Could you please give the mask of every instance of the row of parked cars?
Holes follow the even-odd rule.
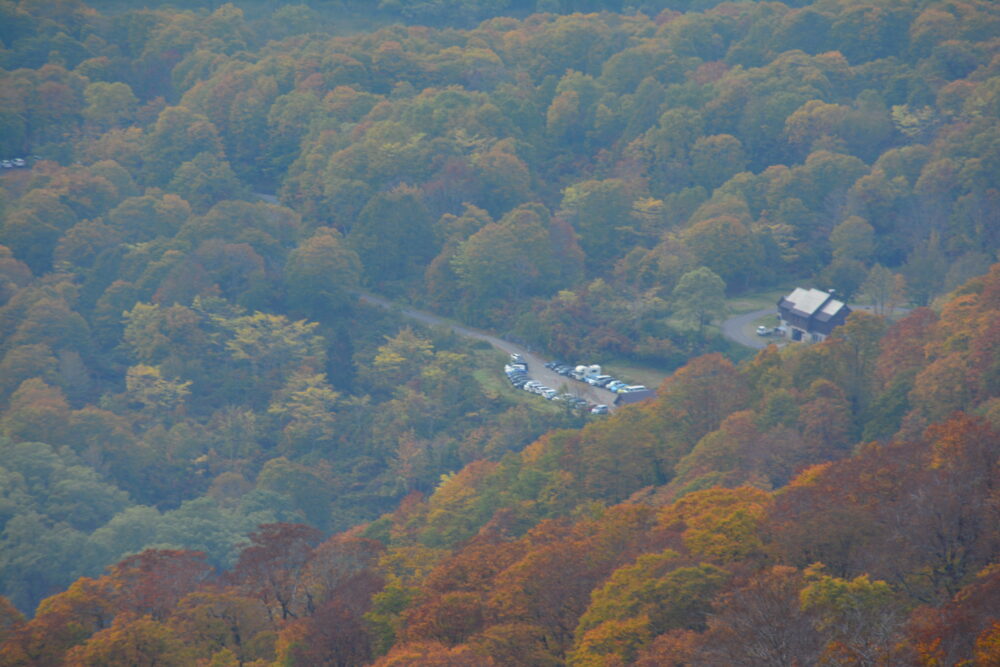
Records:
[[[595,365],[587,366],[573,366],[557,361],[545,363],[545,366],[558,373],[589,384],[593,386],[601,387],[618,394],[648,390],[644,385],[630,385],[609,375],[602,374],[599,366]]]
[[[510,362],[505,367],[505,373],[513,386],[541,396],[545,399],[564,402],[578,410],[586,410],[594,414],[606,414],[610,411],[607,405],[593,405],[584,399],[567,393],[563,393],[543,385],[539,382],[531,379],[528,373],[528,363],[520,354],[511,354]]]
[[[27,161],[23,158],[12,158],[10,159],[6,159],[0,160],[0,167],[5,169],[27,167]]]

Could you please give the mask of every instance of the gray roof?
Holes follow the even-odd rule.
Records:
[[[781,305],[806,318],[815,316],[818,321],[827,321],[838,314],[846,305],[841,301],[834,299],[831,294],[821,290],[813,288],[807,290],[803,288],[796,288],[792,293],[782,299]]]
[[[616,405],[635,403],[650,399],[655,398],[657,394],[654,390],[647,389],[643,390],[630,392],[620,394],[615,398],[614,403]]]

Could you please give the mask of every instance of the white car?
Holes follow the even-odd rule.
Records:
[[[771,334],[772,330],[764,325],[760,325],[756,328],[756,332],[758,336],[767,336]]]

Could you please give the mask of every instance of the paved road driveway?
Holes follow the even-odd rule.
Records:
[[[784,338],[772,336],[757,336],[756,331],[756,320],[769,314],[774,314],[774,324],[777,324],[776,307],[767,308],[731,317],[722,323],[722,333],[727,338],[745,346],[757,349],[762,349],[772,342],[784,342]]]

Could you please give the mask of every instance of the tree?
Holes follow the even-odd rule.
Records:
[[[431,217],[418,189],[409,186],[401,185],[389,191],[375,195],[362,210],[347,236],[347,240],[360,257],[364,275],[368,282],[392,281],[412,276],[426,264],[435,254]]]
[[[6,597],[0,596],[0,645],[2,645],[23,625],[26,620],[24,616]]]
[[[280,386],[288,375],[303,366],[320,368],[325,360],[322,338],[314,333],[318,323],[309,323],[304,320],[290,321],[284,316],[258,312],[252,315],[230,318],[215,316],[216,321],[231,333],[231,338],[226,341],[226,348],[234,360],[248,362],[255,379],[263,382],[263,389],[268,392]]]
[[[149,181],[159,184],[166,184],[181,165],[195,158],[198,154],[207,152],[217,157],[222,155],[222,145],[216,128],[206,117],[195,113],[183,106],[168,107],[161,112],[152,131],[148,134],[142,153],[145,165],[145,175]]]
[[[185,596],[208,582],[214,573],[212,567],[207,563],[205,553],[181,550],[146,549],[140,553],[127,557],[110,568],[105,580],[109,587],[109,595],[116,610],[133,618],[147,617],[157,621],[164,621],[173,613],[178,602]]]
[[[585,181],[565,189],[560,207],[560,215],[565,216],[577,233],[590,271],[597,275],[607,273],[608,263],[621,254],[621,249],[627,246],[630,239],[627,233],[622,232],[630,226],[633,200],[629,185],[620,178],[601,181]]]
[[[85,644],[73,648],[66,655],[65,665],[75,667],[98,667],[111,664],[150,665],[169,667],[190,665],[194,657],[174,631],[167,626],[148,617],[138,619],[123,615],[112,626],[93,635]]]
[[[726,311],[725,296],[725,282],[709,268],[702,266],[681,276],[672,293],[672,301],[676,314],[689,324],[697,327],[698,341],[702,339],[704,326],[713,320],[724,316]]]
[[[250,534],[250,545],[243,549],[231,574],[233,581],[264,604],[272,622],[284,621],[304,615],[304,601],[301,595],[304,582],[300,581],[300,575],[310,558],[314,547],[319,543],[321,534],[317,529],[299,524],[278,523],[262,525],[259,530]]]
[[[709,664],[770,665],[818,664],[822,646],[821,635],[815,630],[813,616],[800,608],[799,593],[803,583],[801,574],[792,567],[775,566],[749,578],[746,583],[718,597],[713,605],[714,613],[709,617],[708,627],[695,662],[703,661]]]
[[[831,290],[835,290],[839,298],[845,300],[851,300],[864,282],[866,273],[865,265],[860,261],[843,257],[836,257],[820,274],[820,278]]]
[[[173,237],[192,214],[189,203],[174,194],[163,194],[159,196],[147,194],[142,196],[126,198],[108,213],[108,219],[117,232],[129,241],[136,242],[148,241],[160,236],[165,237]]]
[[[351,291],[357,287],[361,271],[360,260],[355,252],[347,247],[339,233],[332,229],[324,229],[303,243],[289,255],[285,268],[285,281],[290,305],[313,319],[327,321],[347,310],[353,299]]]
[[[679,434],[688,449],[708,433],[717,429],[727,415],[746,406],[750,391],[745,380],[732,363],[716,352],[693,359],[667,379],[660,389],[660,399],[655,407],[663,413],[665,419],[677,423]]]
[[[473,157],[471,163],[477,177],[480,192],[478,198],[482,206],[495,218],[503,215],[515,207],[531,200],[531,173],[527,164],[515,154],[507,141],[495,143],[489,150],[476,153]]]
[[[960,664],[976,655],[972,664],[990,664],[995,661],[998,606],[1000,598],[1000,569],[994,564],[981,571],[948,602],[940,606],[923,605],[914,610],[910,616],[906,634],[909,652],[908,658],[915,664]]]
[[[696,183],[705,187],[710,191],[721,185],[735,174],[745,170],[747,163],[747,159],[741,143],[736,137],[726,134],[699,137],[695,142],[691,150],[692,173]]]
[[[805,574],[807,582],[800,594],[803,611],[817,615],[817,628],[827,641],[824,653],[827,660],[844,664],[877,665],[891,662],[899,630],[903,621],[902,610],[891,587],[884,581],[871,581],[867,575],[861,575],[851,580],[842,579],[823,574],[821,564],[807,570]]]
[[[862,292],[871,300],[875,313],[882,316],[891,317],[894,310],[902,301],[905,284],[902,276],[895,274],[880,264],[875,264],[868,273],[861,287]]]
[[[215,591],[195,591],[180,599],[171,615],[169,623],[172,629],[185,639],[186,644],[203,656],[211,655],[221,650],[230,650],[239,664],[270,658],[272,652],[267,649],[269,643],[266,638],[273,632],[273,625],[268,617],[266,608],[256,599],[243,596],[228,590]]]
[[[48,665],[65,664],[65,653],[71,648],[84,642],[95,633],[108,628],[113,622],[115,611],[109,597],[105,581],[82,577],[70,584],[65,591],[48,597],[39,604],[34,617],[30,621],[18,624],[12,635],[0,644],[0,663],[14,665],[31,664]]]
[[[411,327],[404,327],[393,337],[386,337],[386,343],[378,348],[370,368],[370,376],[373,387],[388,393],[392,392],[402,385],[413,384],[418,377],[422,368],[432,360],[434,352],[433,345],[430,341],[420,336]]]
[[[228,161],[219,158],[215,153],[204,151],[195,155],[192,159],[182,162],[173,173],[167,187],[178,194],[191,204],[196,212],[203,212],[221,201],[246,197],[248,193],[232,169]]]
[[[276,393],[268,409],[268,414],[278,417],[282,423],[282,444],[285,452],[289,454],[316,452],[332,446],[337,436],[335,410],[341,396],[330,387],[324,374],[314,374],[306,372],[297,372],[292,374],[283,388]]]
[[[121,82],[110,82],[97,81],[87,85],[83,94],[87,106],[83,109],[83,117],[99,131],[105,131],[131,120],[139,103],[128,84]]]
[[[159,367],[141,364],[128,368],[126,376],[126,393],[129,400],[141,404],[148,419],[159,420],[175,416],[184,404],[189,393],[190,381],[171,380],[163,377]]]
[[[940,238],[936,235],[932,235],[929,239],[915,247],[908,257],[906,262],[902,268],[902,273],[906,280],[906,288],[912,302],[917,306],[926,306],[939,292],[943,286],[947,270],[947,260],[940,246]]]
[[[460,244],[451,262],[460,287],[466,290],[469,310],[480,311],[497,300],[517,299],[534,294],[550,292],[565,282],[572,269],[557,252],[557,237],[545,211],[539,205],[525,205],[508,213],[499,222],[488,224]]]
[[[9,406],[0,423],[4,434],[16,440],[42,442],[57,445],[65,444],[69,438],[69,407],[64,394],[60,389],[49,385],[39,378],[31,378],[24,381],[11,396]]]
[[[738,219],[730,214],[703,220],[692,225],[685,230],[682,236],[684,242],[695,256],[698,263],[710,269],[721,278],[729,287],[750,285],[763,269],[761,264],[762,256],[758,240],[750,230]]]
[[[865,220],[857,216],[852,216],[847,218],[833,229],[830,234],[830,241],[835,259],[843,258],[867,263],[873,254],[875,245],[874,241],[875,229]]]
[[[653,637],[673,629],[685,628],[703,631],[711,600],[729,577],[726,571],[709,564],[687,565],[677,552],[667,550],[662,552],[642,555],[634,563],[617,569],[603,585],[592,592],[590,605],[577,626],[575,648],[571,656],[571,664],[584,664],[596,654],[618,654],[628,662],[628,654],[645,644]],[[620,643],[622,635],[637,631],[646,637],[627,651],[609,650],[600,646],[613,639],[612,647]],[[617,623],[631,623],[625,627],[614,625]]]

